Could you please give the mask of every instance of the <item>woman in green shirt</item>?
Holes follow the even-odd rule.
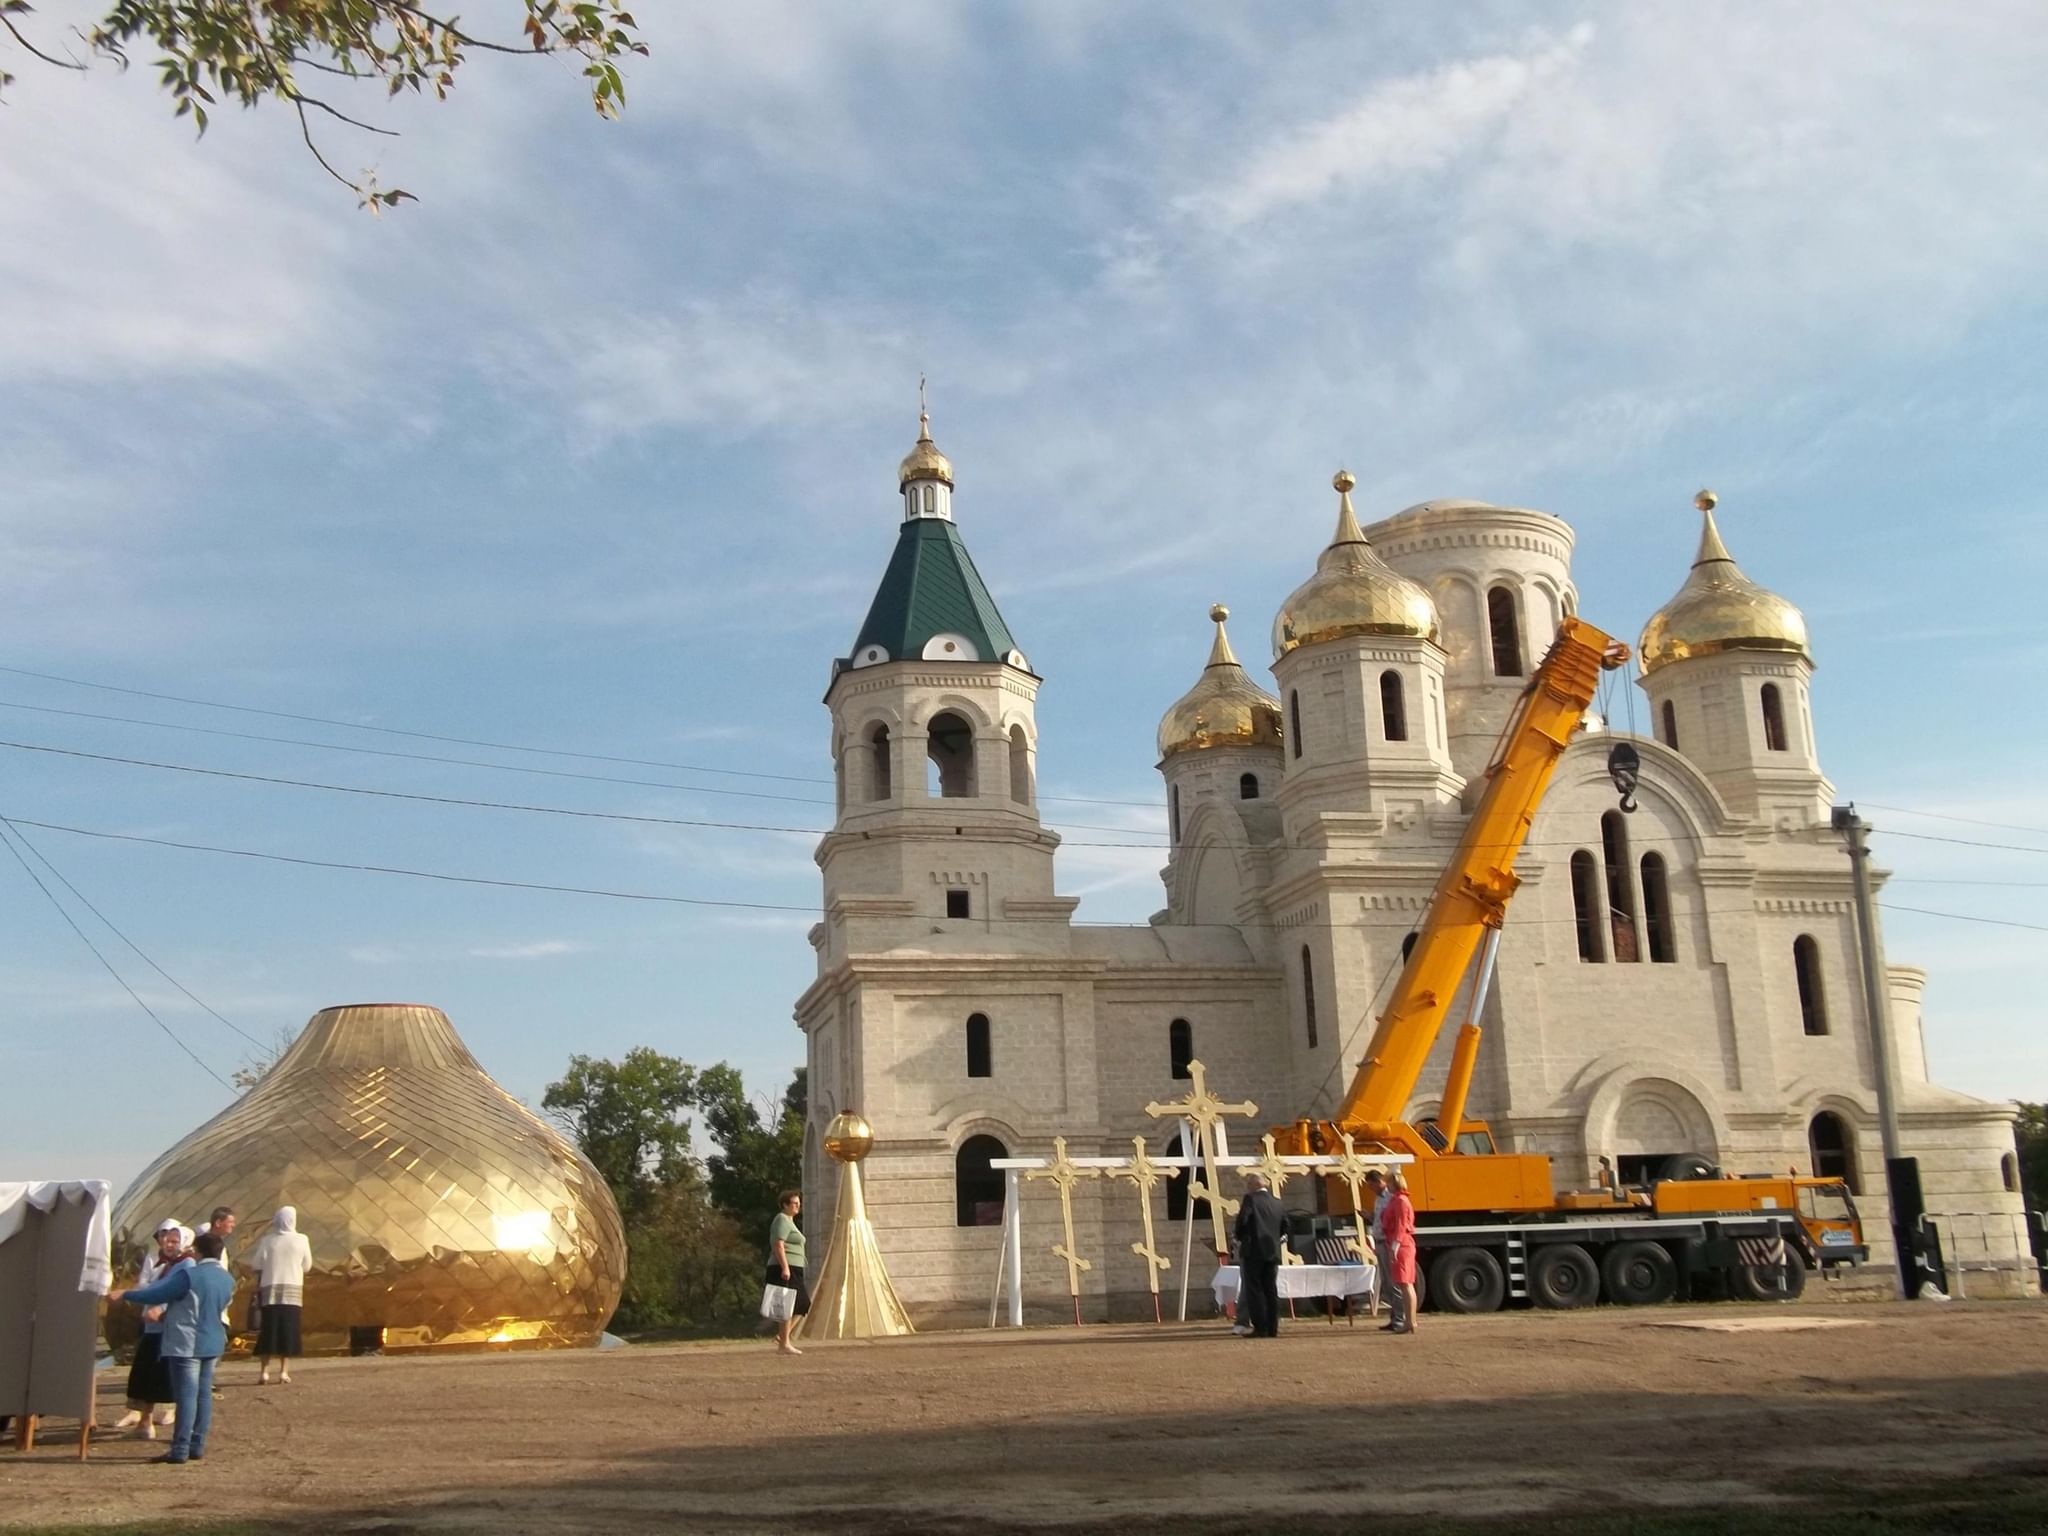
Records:
[[[808,1312],[809,1301],[804,1272],[806,1254],[805,1239],[796,1219],[801,1209],[801,1191],[789,1190],[782,1195],[779,1213],[772,1219],[769,1235],[770,1256],[765,1279],[767,1285],[793,1288],[796,1293],[791,1314],[779,1323],[777,1335],[778,1352],[797,1356],[803,1352],[793,1343],[791,1336],[798,1320]]]

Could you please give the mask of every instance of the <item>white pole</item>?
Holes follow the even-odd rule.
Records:
[[[1006,1222],[1005,1244],[1010,1280],[1009,1303],[1009,1325],[1018,1328],[1023,1327],[1023,1307],[1021,1261],[1021,1212],[1019,1208],[1019,1175],[1015,1168],[1005,1170],[1006,1191],[1005,1200]]]
[[[998,1256],[998,1266],[991,1301],[988,1326],[993,1329],[997,1324],[1008,1255],[1007,1240],[1008,1213],[1006,1200],[1005,1225],[1005,1239],[999,1243]]]
[[[1195,1221],[1191,1190],[1197,1165],[1193,1149],[1191,1123],[1184,1119],[1181,1123],[1180,1145],[1189,1165],[1185,1172],[1190,1192],[1184,1203],[1183,1217],[1184,1239],[1179,1292],[1178,1320],[1184,1323],[1187,1319],[1187,1311]]]

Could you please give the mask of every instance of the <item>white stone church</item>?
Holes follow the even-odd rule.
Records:
[[[822,1244],[835,1191],[818,1139],[836,1111],[856,1109],[875,1127],[867,1199],[897,1288],[920,1320],[986,1318],[996,1274],[1002,1183],[989,1158],[1049,1154],[1056,1134],[1079,1156],[1178,1152],[1175,1130],[1143,1106],[1185,1096],[1191,1056],[1223,1097],[1257,1102],[1232,1149],[1251,1152],[1265,1127],[1334,1110],[1517,696],[1576,600],[1572,528],[1554,514],[1462,500],[1426,502],[1362,529],[1340,474],[1333,538],[1272,623],[1272,691],[1242,669],[1217,608],[1207,667],[1164,715],[1157,738],[1170,826],[1165,908],[1145,927],[1076,926],[1054,875],[1060,837],[1041,823],[1035,790],[1039,677],[1009,632],[953,521],[953,472],[926,425],[898,477],[904,518],[869,614],[826,691],[839,793],[836,826],[818,847],[825,919],[810,932],[818,974],[794,1010],[808,1042],[807,1225]],[[1567,752],[1519,864],[1470,1102],[1505,1149],[1549,1154],[1560,1185],[1591,1185],[1603,1155],[1631,1182],[1688,1153],[1738,1172],[1799,1170],[1848,1177],[1874,1250],[1867,1280],[1892,1283],[1870,1034],[1858,971],[1848,858],[1834,830],[1809,697],[1814,666],[1801,613],[1736,567],[1706,510],[1697,559],[1640,637],[1640,810],[1622,815],[1605,763],[1612,737],[1596,718]],[[1947,1091],[1928,1080],[1920,1003],[1924,971],[1887,966],[1905,1152],[1919,1157],[1929,1207],[1973,1295],[2020,1286],[2026,1248],[2010,1108]],[[1146,1284],[1133,1186],[1107,1180],[1076,1195],[1077,1235],[1092,1315],[1132,1315]],[[1055,1197],[1039,1185],[1026,1192],[1026,1293],[1035,1306],[1066,1309]],[[1155,1204],[1161,1246],[1179,1262],[1186,1202],[1177,1188]],[[1446,1028],[1408,1117],[1433,1113],[1455,1027]],[[1288,1205],[1314,1205],[1306,1179],[1283,1192]]]

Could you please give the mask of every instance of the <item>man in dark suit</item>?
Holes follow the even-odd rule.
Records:
[[[1239,1256],[1240,1300],[1256,1337],[1277,1337],[1278,1313],[1277,1279],[1286,1227],[1285,1210],[1268,1188],[1262,1175],[1255,1173],[1246,1176],[1246,1190],[1232,1229]]]

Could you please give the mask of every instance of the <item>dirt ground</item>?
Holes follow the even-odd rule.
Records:
[[[758,1531],[913,1532],[1316,1530],[1487,1516],[1777,1506],[1790,1518],[1884,1486],[2048,1477],[2048,1306],[2026,1303],[1843,1307],[1714,1306],[1435,1318],[1412,1340],[1319,1320],[1286,1324],[1278,1341],[1235,1339],[1216,1324],[960,1333],[861,1345],[811,1345],[802,1359],[778,1359],[767,1344],[662,1345],[597,1352],[302,1362],[290,1387],[257,1388],[253,1364],[231,1362],[206,1463],[177,1469],[146,1464],[161,1445],[109,1437],[82,1466],[59,1424],[31,1456],[0,1451],[0,1528],[237,1517],[274,1529],[407,1532]],[[119,1414],[120,1375],[104,1374],[101,1421]]]

